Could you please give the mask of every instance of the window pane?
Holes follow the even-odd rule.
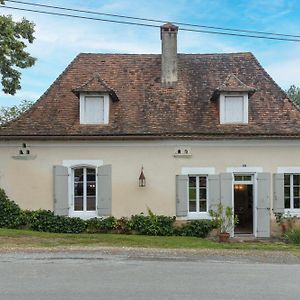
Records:
[[[235,181],[242,181],[243,180],[243,176],[239,175],[235,175],[234,177]]]
[[[206,189],[200,189],[200,200],[206,200]]]
[[[189,211],[192,212],[196,212],[196,200],[190,200],[189,203]]]
[[[196,177],[189,177],[189,187],[196,187]]]
[[[290,185],[290,175],[284,175],[284,185]]]
[[[200,201],[200,212],[206,212],[207,211],[206,206],[206,201]]]
[[[95,196],[96,194],[96,192],[95,169],[87,169],[87,196]]]
[[[293,175],[293,182],[294,186],[300,186],[300,175]]]
[[[295,209],[299,209],[300,207],[300,198],[299,197],[295,197],[297,198],[294,198],[294,207]]]
[[[290,203],[290,198],[288,197],[289,198],[285,198],[284,201],[284,206],[285,204],[284,208],[289,209],[291,208]]]
[[[289,198],[290,196],[290,187],[284,187],[284,197]]]
[[[202,187],[206,187],[206,177],[199,177],[199,186]]]
[[[293,194],[294,198],[300,197],[300,188],[299,187],[295,187],[295,185],[293,189]]]
[[[74,196],[82,196],[83,194],[83,168],[76,168],[78,169],[74,169]]]
[[[87,196],[87,209],[88,211],[92,211],[96,210],[96,197],[94,196]]]
[[[196,189],[194,188],[189,188],[189,199],[192,200],[196,200]]]
[[[83,197],[81,196],[75,196],[74,201],[74,210],[77,211],[83,211]]]

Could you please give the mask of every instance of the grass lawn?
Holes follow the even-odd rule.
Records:
[[[298,252],[300,256],[300,247],[295,245],[282,243],[266,242],[234,242],[227,244],[223,244],[216,242],[210,240],[192,237],[178,237],[174,236],[168,237],[162,237],[135,235],[107,234],[67,234],[47,233],[24,230],[0,229],[0,249],[13,249],[40,248],[67,248],[71,246],[87,247],[85,246],[96,247],[106,246],[115,247],[135,247],[154,248],[177,249],[229,249],[252,250],[287,251]]]

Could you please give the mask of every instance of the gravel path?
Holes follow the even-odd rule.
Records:
[[[38,248],[13,249],[0,249],[0,261],[5,261],[8,259],[71,259],[85,260],[114,259],[128,260],[160,261],[222,261],[246,263],[288,264],[300,264],[300,256],[298,253],[278,251],[242,250],[189,249],[170,249],[138,248],[120,247],[122,248],[112,247],[73,247],[63,248],[52,249]]]

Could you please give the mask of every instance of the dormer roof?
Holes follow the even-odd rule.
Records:
[[[94,76],[87,81],[81,85],[73,89],[72,91],[78,96],[82,93],[108,93],[111,97],[113,101],[119,101],[119,100],[114,90],[102,79],[101,78],[99,74],[95,74]]]
[[[216,99],[222,92],[240,92],[242,93],[247,92],[249,95],[250,96],[255,92],[255,88],[252,87],[247,85],[240,80],[237,76],[233,74],[229,74],[226,78],[223,83],[216,88],[212,96],[212,99]]]

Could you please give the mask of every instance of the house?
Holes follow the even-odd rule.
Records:
[[[119,217],[145,212],[150,208],[154,213],[172,216],[176,215],[178,220],[199,219],[209,218],[209,209],[220,202],[233,208],[240,221],[233,234],[250,233],[257,237],[269,237],[274,219],[274,213],[287,211],[296,215],[300,213],[300,111],[267,73],[251,53],[207,54],[177,54],[177,39],[178,27],[168,23],[161,27],[162,54],[79,54],[34,105],[29,111],[0,130],[0,186],[24,209],[50,209],[61,215],[78,216],[84,218],[113,215]]]

